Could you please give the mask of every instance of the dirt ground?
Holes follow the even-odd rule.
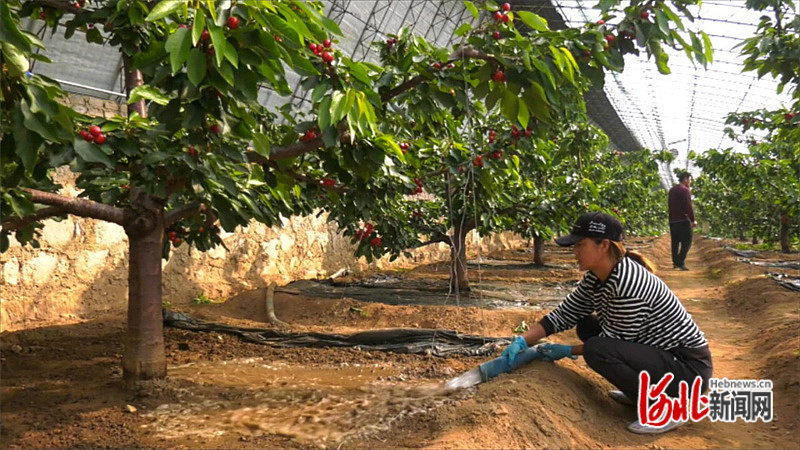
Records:
[[[120,359],[124,317],[106,317],[74,325],[49,327],[1,334],[0,366],[2,380],[0,446],[4,448],[63,447],[253,448],[274,447],[370,447],[503,448],[534,447],[625,448],[798,448],[800,430],[800,293],[783,288],[763,274],[767,271],[800,276],[800,270],[763,268],[737,261],[717,240],[698,238],[688,257],[689,273],[671,269],[668,237],[633,240],[628,244],[647,254],[661,267],[658,273],[677,294],[710,341],[716,378],[773,380],[774,386],[774,421],[722,423],[705,420],[659,436],[633,435],[624,426],[635,418],[635,411],[606,397],[611,386],[582,361],[536,362],[471,389],[447,392],[440,383],[487,360],[475,357],[446,358],[344,349],[279,348],[244,342],[228,335],[165,329],[168,379],[145,383],[135,393],[121,389]],[[534,323],[547,309],[527,308],[493,309],[451,306],[399,306],[348,299],[313,298],[284,287],[275,294],[277,316],[290,324],[283,330],[343,333],[390,327],[439,328],[480,335],[508,337],[521,322]],[[470,269],[472,283],[546,284],[573,282],[581,278],[569,252],[548,246],[545,254],[549,267],[537,270],[528,265],[531,254],[517,250],[486,256],[509,263]],[[179,305],[176,309],[207,320],[267,329],[263,290],[255,290],[216,305]],[[447,266],[439,264],[391,274],[410,280],[445,283]],[[800,260],[800,255],[765,252],[756,257],[767,260]],[[578,343],[573,331],[551,337],[554,342]]]

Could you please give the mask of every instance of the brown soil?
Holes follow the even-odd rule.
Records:
[[[285,447],[434,447],[459,448],[566,447],[706,448],[711,447],[795,447],[800,440],[798,399],[800,394],[800,296],[764,277],[765,268],[740,263],[716,241],[699,238],[689,255],[689,272],[669,270],[668,236],[654,240],[635,240],[631,243],[663,265],[659,274],[680,297],[710,341],[717,378],[773,380],[776,419],[770,423],[716,423],[701,421],[660,436],[638,436],[625,431],[625,424],[635,418],[634,411],[611,401],[605,393],[611,386],[579,360],[532,364],[466,391],[443,392],[440,382],[482,363],[486,358],[444,358],[342,349],[285,349],[243,342],[227,335],[166,329],[169,379],[146,383],[133,393],[120,388],[120,359],[124,317],[109,317],[69,326],[48,327],[2,334],[2,425],[0,441],[2,448],[62,447],[167,447],[242,448]],[[465,333],[507,337],[521,321],[535,322],[544,312],[529,309],[495,310],[449,306],[392,306],[346,299],[320,299],[278,291],[275,298],[277,316],[291,324],[286,330],[346,333],[371,328],[412,327],[453,329]],[[263,290],[248,292],[217,305],[184,305],[180,310],[212,321],[267,328]],[[488,279],[535,283],[573,281],[581,277],[577,269],[483,269],[471,271],[473,283]],[[441,263],[401,273],[406,278],[434,279],[446,277],[447,266]],[[546,256],[549,265],[570,264],[572,255],[548,246]],[[491,255],[494,259],[529,261],[530,254],[512,251]],[[556,342],[576,343],[574,331],[553,337]],[[799,255],[766,254],[767,259],[800,259]],[[799,271],[768,269],[798,275]]]

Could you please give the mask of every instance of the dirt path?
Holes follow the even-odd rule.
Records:
[[[588,368],[583,360],[535,363],[472,389],[446,395],[436,386],[444,380],[484,362],[486,358],[445,358],[343,349],[277,348],[244,342],[227,335],[167,329],[165,334],[169,379],[147,384],[133,393],[121,390],[119,363],[124,317],[111,317],[79,323],[3,334],[0,340],[2,380],[0,448],[69,447],[244,448],[305,447],[370,447],[507,448],[533,447],[584,448],[796,448],[800,438],[800,359],[800,296],[763,277],[764,270],[738,262],[715,241],[698,238],[687,263],[690,273],[664,268],[658,274],[674,289],[710,341],[717,378],[774,380],[775,422],[725,424],[702,421],[659,436],[639,436],[626,432],[625,425],[636,418],[634,411],[607,398],[608,383]],[[275,299],[278,316],[292,324],[289,330],[340,333],[387,327],[438,327],[473,334],[507,337],[522,320],[531,323],[539,319],[545,311],[528,309],[493,310],[450,306],[402,306],[278,293]],[[486,267],[480,277],[495,283],[551,285],[579,279],[580,271],[568,267],[570,254],[548,246],[549,270],[533,270],[524,264],[531,255],[511,250],[491,257],[511,261],[506,268]],[[253,290],[214,306],[183,305],[185,312],[211,320],[246,326],[265,327],[264,290]],[[657,262],[669,261],[668,237],[631,242]],[[433,265],[401,274],[409,279],[432,280],[446,278],[446,268]],[[574,331],[553,337],[555,342],[578,343]]]
[[[627,432],[624,426],[635,418],[635,412],[610,400],[605,394],[612,386],[588,368],[583,360],[560,362],[552,366],[533,365],[480,386],[475,397],[457,406],[448,408],[422,427],[418,421],[366,445],[392,442],[404,436],[416,436],[405,445],[454,448],[469,447],[629,447],[666,448],[796,448],[800,438],[798,431],[798,383],[798,349],[800,345],[800,295],[778,287],[770,280],[763,279],[762,271],[736,262],[713,241],[700,238],[690,253],[687,264],[692,270],[687,272],[661,267],[658,274],[674,290],[706,335],[712,351],[715,377],[733,379],[772,379],[775,384],[775,420],[771,423],[725,423],[704,421],[687,425],[675,431],[657,436],[639,436]],[[670,261],[668,236],[663,236],[647,253],[655,261]],[[554,341],[572,343],[579,342],[573,332],[554,337]],[[775,348],[774,341],[783,342],[782,351]]]

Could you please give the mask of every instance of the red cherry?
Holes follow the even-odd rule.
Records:
[[[173,240],[173,245],[177,247],[178,246],[182,243],[182,239],[178,238],[177,238]]]
[[[500,31],[494,31],[493,36],[494,39],[497,40],[501,39],[502,37],[502,35]]]
[[[436,62],[431,66],[435,69],[438,70],[442,68],[442,67],[441,63],[437,62]]]
[[[129,185],[128,184],[125,184],[121,185],[121,187],[123,190],[127,190],[129,189]]]
[[[503,16],[503,15],[500,11],[496,11],[494,15],[494,17],[497,21],[501,21]]]
[[[43,11],[41,11],[39,15],[39,19],[41,20],[45,20],[46,18],[46,13]]]
[[[336,183],[335,180],[327,177],[322,179],[322,184],[327,187],[331,187],[335,186]]]
[[[786,113],[784,116],[785,120],[792,120],[797,114],[793,112],[791,113]]]
[[[505,82],[506,80],[505,76],[503,71],[498,69],[492,76],[492,80],[496,82]]]
[[[175,240],[177,237],[177,233],[175,231],[171,231],[170,230],[169,235],[170,240]]]
[[[322,58],[325,62],[330,64],[334,59],[334,57],[331,53],[327,52],[323,52],[322,54]]]
[[[283,38],[280,36],[276,34],[273,36],[276,41],[279,42],[283,42]]]
[[[229,29],[237,29],[239,25],[239,20],[238,18],[234,16],[230,16],[227,21],[227,25]]]
[[[456,94],[454,89],[451,89],[450,92],[451,95],[455,96],[455,94]]]
[[[605,23],[605,21],[601,19],[602,20],[599,20],[595,23],[598,25],[604,25]]]
[[[216,134],[218,134],[220,133],[220,129],[218,125],[215,124],[210,127],[210,131]]]
[[[96,136],[94,138],[94,143],[100,145],[104,143],[105,143],[106,139],[104,135],[100,134],[102,135]]]
[[[423,183],[421,179],[419,178],[415,178],[415,183],[418,187],[422,187],[423,185]]]
[[[483,167],[483,159],[482,155],[478,155],[473,161],[473,165],[476,167]]]
[[[509,22],[510,20],[510,16],[507,14],[503,14],[501,18],[501,20],[504,24]]]
[[[616,38],[612,35],[606,35],[605,38],[606,41],[610,44],[614,42]]]
[[[102,134],[102,131],[100,127],[96,125],[91,125],[88,130],[91,134],[92,136],[96,137]]]
[[[324,47],[329,48],[330,48],[332,44],[330,40],[331,39],[327,39],[323,41],[323,43]]]
[[[197,155],[197,152],[195,148],[191,146],[188,149],[188,153],[193,157]]]
[[[315,43],[310,43],[308,46],[308,47],[311,51],[316,53],[317,51],[317,44]]]
[[[210,39],[210,34],[208,30],[206,29],[204,29],[201,34],[201,39],[205,41],[211,40]]]
[[[446,65],[446,69],[452,69],[454,68],[454,64],[453,63],[449,63]]]
[[[640,17],[643,19],[648,19],[649,16],[649,12],[645,10],[640,13]]]
[[[524,133],[525,137],[530,137],[532,132],[530,129],[526,129]]]
[[[507,12],[511,10],[511,6],[510,3],[506,3],[508,2],[504,3],[503,4],[501,8],[505,11]]]
[[[75,2],[72,4],[74,8],[79,9],[81,8],[81,5],[77,2]]]
[[[181,29],[186,29],[187,27],[188,26],[184,24],[180,24],[178,28]]]
[[[370,245],[374,247],[380,246],[382,242],[381,238],[379,237],[375,237],[370,241]]]
[[[199,227],[197,231],[199,232],[197,233],[203,233],[204,231],[204,227]]]

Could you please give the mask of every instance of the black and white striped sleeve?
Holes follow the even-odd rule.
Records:
[[[555,309],[546,315],[539,322],[544,329],[547,335],[549,335],[573,328],[581,318],[591,314],[595,309],[593,298],[594,294],[594,288],[597,281],[596,277],[589,272],[583,279],[572,293],[568,294],[564,301]]]

